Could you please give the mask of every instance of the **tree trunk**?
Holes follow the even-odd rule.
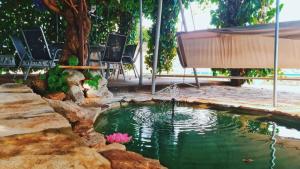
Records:
[[[81,10],[77,13],[76,13],[70,8],[66,8],[63,14],[63,16],[67,22],[67,26],[65,34],[66,34],[65,38],[66,37],[63,51],[63,55],[60,60],[60,63],[67,66],[68,58],[73,55],[77,57],[78,57],[79,61],[82,66],[86,65],[88,56],[88,39],[91,28],[91,22],[89,17],[86,13],[81,11]]]
[[[230,76],[239,76],[241,77],[245,75],[245,70],[243,69],[230,69]],[[229,85],[234,86],[239,86],[239,87],[243,85],[246,81],[245,79],[231,79]]]

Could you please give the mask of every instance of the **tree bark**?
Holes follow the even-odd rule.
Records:
[[[80,62],[80,65],[84,66],[86,63],[88,56],[88,39],[91,27],[91,23],[90,18],[86,15],[88,14],[80,13],[76,15],[71,9],[66,9],[63,15],[67,22],[67,26],[65,34],[66,39],[65,42],[63,51],[63,55],[61,58],[60,63],[63,64],[67,64],[68,58],[72,55],[73,55],[77,56]]]
[[[244,76],[246,72],[245,73],[245,69],[230,69],[230,75],[233,76],[240,76],[240,77]],[[246,81],[245,79],[231,79],[229,85],[233,86],[237,86],[239,87],[243,85]]]
[[[44,4],[48,7],[48,9],[64,17],[67,23],[67,27],[65,33],[65,41],[63,51],[63,55],[60,59],[60,64],[67,65],[68,59],[71,55],[77,56],[80,62],[80,65],[85,66],[87,62],[88,54],[88,42],[89,34],[91,30],[91,21],[88,15],[87,2],[84,0],[77,1],[73,0],[63,1],[65,3],[65,7],[62,9],[59,8],[55,0],[43,0]]]

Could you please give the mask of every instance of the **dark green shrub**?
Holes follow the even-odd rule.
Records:
[[[68,87],[67,80],[68,73],[63,71],[63,69],[59,68],[59,66],[58,65],[53,68],[51,68],[48,72],[48,76],[41,75],[40,77],[43,81],[43,77],[45,81],[46,80],[47,80],[48,88],[49,92],[67,92],[69,88]]]
[[[99,75],[94,75],[90,72],[88,71],[84,73],[86,80],[85,79],[84,83],[95,89],[98,89],[99,84],[99,80],[103,78]]]
[[[79,65],[79,61],[77,57],[73,55],[69,57],[68,62],[69,66],[75,66]]]

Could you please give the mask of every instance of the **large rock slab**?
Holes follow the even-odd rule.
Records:
[[[16,84],[10,84],[6,85],[2,85],[0,86],[2,93],[0,91],[0,125],[1,123],[0,137],[5,136],[35,132],[53,128],[59,128],[70,127],[69,122],[62,116],[54,112],[54,110],[38,95],[31,92],[30,93],[31,89],[25,86]],[[16,93],[18,91],[21,93]],[[18,90],[19,86],[20,90]]]
[[[22,84],[11,83],[8,83],[0,85],[0,93],[32,93],[32,90],[26,86]]]
[[[111,165],[112,169],[165,169],[159,162],[158,160],[154,160],[146,158],[145,159],[142,155],[132,152],[128,151],[116,150],[108,150],[100,153],[111,162]]]
[[[113,96],[113,94],[108,90],[107,85],[108,81],[104,78],[100,79],[99,82],[98,89],[97,89],[90,87],[88,88],[90,88],[86,93],[87,97],[90,98],[97,98],[101,97],[102,98],[112,98]]]
[[[77,70],[69,69],[64,71],[68,73],[67,81],[69,85],[70,86],[75,85],[79,85],[77,86],[81,85],[81,83],[85,78],[82,72],[81,72]]]
[[[98,153],[95,149],[89,148],[81,138],[72,131],[70,124],[63,116],[55,112],[49,104],[38,95],[33,93],[29,88],[23,85],[13,84],[8,84],[4,85],[0,85],[0,169],[57,169],[110,169],[110,162]]]
[[[70,128],[66,129],[53,129],[47,130],[40,132],[28,134],[5,137],[0,138],[0,169],[26,169],[30,168],[35,169],[75,169],[110,169],[110,162],[94,150],[87,147],[83,144],[77,136],[73,134]]]
[[[68,94],[71,98],[74,101],[79,104],[83,102],[84,102],[85,97],[83,91],[80,86],[72,85],[74,86],[71,86],[68,92]]]
[[[99,111],[92,111],[86,108],[84,108],[71,101],[61,101],[57,100],[45,99],[55,110],[55,111],[59,113],[68,119],[70,120],[68,121],[74,122],[78,121],[80,119],[89,119],[94,120],[96,116],[100,113],[101,109],[99,106],[98,110],[99,108]]]

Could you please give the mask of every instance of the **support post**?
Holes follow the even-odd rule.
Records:
[[[143,1],[142,0],[138,1],[140,2],[140,23],[139,38],[139,46],[140,62],[140,69],[139,84],[141,87],[143,84],[143,47],[142,49],[143,45],[143,34],[142,29],[143,23],[142,25],[143,21],[142,16],[143,12],[142,9],[142,5]]]
[[[163,0],[159,0],[158,3],[159,1],[158,7],[157,24],[155,40],[155,49],[153,65],[152,80],[152,93],[154,96],[155,92],[155,88],[156,82],[155,84],[156,78],[157,64],[158,60],[159,44],[160,34],[161,20],[162,10],[162,6]]]
[[[60,42],[59,41],[59,32],[58,34],[59,30],[59,16],[60,15],[56,14],[55,15],[56,20],[55,18],[56,22],[56,43]]]
[[[182,5],[182,0],[179,0],[180,9],[182,20],[184,27],[184,31],[187,32],[188,30],[186,22],[186,20],[184,12],[183,3]],[[195,78],[196,86],[197,84],[198,88],[200,87],[199,80],[198,82],[197,72],[196,68],[193,68],[193,70]]]
[[[277,105],[277,88],[278,68],[278,52],[279,44],[278,46],[279,40],[279,6],[280,0],[276,0],[276,13],[275,30],[275,35],[274,40],[275,38],[274,49],[274,71],[273,88],[273,107],[276,107]]]

